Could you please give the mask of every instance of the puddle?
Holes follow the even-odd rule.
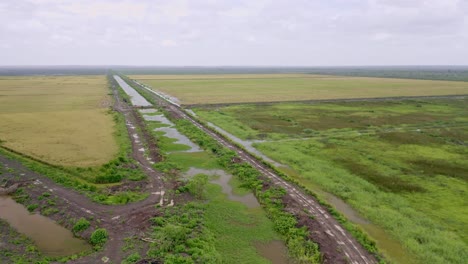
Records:
[[[173,143],[178,144],[180,144],[185,145],[190,147],[190,149],[182,152],[199,152],[203,150],[199,147],[199,146],[195,144],[188,138],[180,133],[177,129],[170,127],[164,127],[160,128],[156,128],[155,131],[160,131],[164,132],[166,137],[170,138],[177,139],[177,141]]]
[[[130,97],[131,101],[134,106],[140,106],[144,107],[148,106],[152,106],[152,104],[150,103],[136,91],[123,80],[120,76],[114,75],[114,79],[117,81],[120,86]]]
[[[284,165],[273,160],[267,156],[262,153],[252,146],[252,144],[257,143],[261,143],[265,141],[259,140],[243,140],[233,135],[217,126],[212,123],[208,122],[207,124],[211,127],[215,129],[215,130],[229,138],[231,140],[238,144],[242,145],[245,149],[257,156],[272,164],[277,167],[284,166]]]
[[[157,128],[153,131],[161,131],[165,133],[164,137],[166,137],[178,140],[174,144],[180,144],[185,145],[190,147],[190,149],[185,151],[180,151],[183,152],[199,152],[203,150],[199,147],[199,146],[195,144],[188,138],[184,135],[180,133],[177,129],[173,127],[175,125],[163,115],[143,115],[143,118],[147,121],[152,121],[159,122],[163,124],[170,126],[168,127],[163,127]]]
[[[160,122],[160,123],[172,126],[175,125],[163,115],[143,115],[143,118],[147,121],[149,121]]]
[[[229,183],[233,175],[227,173],[223,170],[219,170],[213,169],[214,170],[201,169],[192,167],[183,175],[186,177],[192,177],[199,174],[204,174],[210,176],[219,176],[219,178],[209,181],[222,187],[222,192],[228,195],[228,199],[233,201],[237,201],[242,203],[246,205],[247,207],[252,208],[259,207],[260,205],[257,200],[255,196],[251,193],[249,193],[243,196],[237,195],[233,193],[232,187]]]
[[[37,247],[44,255],[53,257],[73,255],[85,251],[90,250],[91,246],[84,241],[74,237],[70,231],[62,227],[50,219],[41,215],[29,213],[24,206],[15,202],[11,197],[5,196],[0,196],[0,217],[6,221],[15,229],[19,232],[32,239]]]
[[[272,264],[289,264],[293,263],[288,257],[287,253],[287,249],[283,241],[275,240],[267,243],[261,243],[259,242],[255,244],[255,247],[258,253],[265,258],[271,261]]]
[[[158,112],[156,109],[139,109],[139,112],[145,114],[155,113]]]

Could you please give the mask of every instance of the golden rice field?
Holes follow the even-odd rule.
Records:
[[[24,76],[18,77],[9,76],[0,78],[0,136],[1,144],[15,150],[51,163],[60,165],[85,167],[102,165],[110,160],[117,154],[118,146],[113,135],[114,129],[114,122],[108,110],[111,100],[105,76]]]
[[[296,101],[326,99],[363,98],[395,97],[404,96],[432,96],[468,94],[468,82],[420,80],[384,78],[351,77],[299,74],[226,74],[224,75],[130,75],[129,77],[149,85],[154,89],[178,98],[182,104],[211,104],[255,102]]]

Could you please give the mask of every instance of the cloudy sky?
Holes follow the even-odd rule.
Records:
[[[140,0],[0,0],[0,65],[207,65],[274,65],[281,66],[378,65],[468,65],[468,0]]]

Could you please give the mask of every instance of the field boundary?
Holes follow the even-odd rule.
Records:
[[[211,103],[197,104],[181,104],[181,107],[191,108],[200,107],[218,107],[238,105],[269,105],[281,103],[322,103],[345,102],[349,102],[372,101],[395,101],[408,100],[441,99],[464,99],[468,97],[468,94],[455,94],[453,95],[445,95],[423,96],[410,96],[388,97],[379,97],[357,98],[328,99],[297,100],[287,101],[254,102],[244,102],[222,103],[217,103],[209,104]]]

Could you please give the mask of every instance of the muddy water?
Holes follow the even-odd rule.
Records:
[[[275,240],[267,243],[256,243],[255,245],[255,249],[256,247],[258,253],[265,258],[271,261],[272,264],[287,264],[294,263],[288,258],[287,253],[287,249],[283,241]]]
[[[229,183],[233,175],[227,173],[223,170],[218,170],[212,169],[214,170],[201,169],[192,167],[183,175],[186,177],[192,177],[199,174],[204,174],[210,176],[219,176],[219,178],[209,181],[222,187],[222,192],[228,195],[228,199],[233,201],[237,201],[242,203],[246,205],[247,207],[252,208],[259,207],[260,205],[257,200],[255,196],[251,193],[249,193],[243,196],[237,195],[233,193],[232,187]]]
[[[50,219],[41,215],[35,214],[30,214],[23,205],[16,203],[12,198],[5,196],[0,196],[0,218],[8,222],[14,229],[32,239],[40,251],[47,256],[66,256],[89,250],[91,249],[91,246],[84,241],[76,238],[73,235],[70,231],[62,227]]]
[[[243,140],[235,136],[215,125],[209,122],[207,124],[218,132],[229,138],[231,140],[238,144],[242,145],[243,147],[251,153],[265,160],[265,161],[270,163],[278,167],[284,166],[284,165],[273,160],[267,156],[262,153],[252,146],[252,144],[257,143],[261,143],[265,141],[259,140]]]
[[[144,107],[151,106],[153,105],[150,103],[136,91],[130,86],[120,77],[114,74],[114,78],[125,92],[125,93],[129,95],[133,106],[142,106]]]

